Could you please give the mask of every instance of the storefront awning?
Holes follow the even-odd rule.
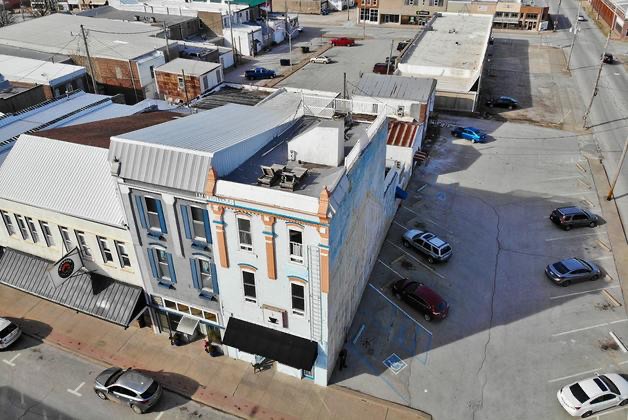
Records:
[[[318,346],[316,342],[244,321],[230,317],[223,340],[224,344],[238,349],[247,353],[263,356],[296,369],[311,370],[317,356]]]
[[[180,321],[177,327],[176,331],[179,332],[192,336],[199,322],[198,320],[189,317],[183,316]]]
[[[44,271],[53,263],[46,260],[8,248],[0,249],[0,283],[26,292],[53,302],[125,327],[143,311],[146,305],[141,288],[120,282],[107,277],[82,271],[66,280],[63,284],[55,288]]]

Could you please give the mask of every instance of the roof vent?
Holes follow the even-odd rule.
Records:
[[[292,168],[287,168],[282,171],[281,176],[280,188],[288,190],[293,191],[300,185],[307,175],[308,169],[301,167],[290,167]]]
[[[279,182],[280,178],[285,167],[285,165],[274,164],[270,166],[261,165],[262,176],[260,176],[257,180],[258,185],[261,185],[271,187],[275,185]]]

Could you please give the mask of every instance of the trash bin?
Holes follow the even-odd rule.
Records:
[[[290,59],[280,59],[280,65],[283,66],[289,66],[290,64]]]
[[[310,50],[309,46],[301,46],[302,53],[304,53],[305,54],[310,52]]]

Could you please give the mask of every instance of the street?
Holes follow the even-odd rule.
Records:
[[[93,391],[94,379],[105,367],[77,357],[71,354],[24,335],[10,349],[0,352],[0,418],[5,419],[104,419],[135,419],[139,418],[130,408],[113,402],[100,400]],[[166,390],[159,403],[141,417],[148,419],[235,419],[235,417],[222,413]]]

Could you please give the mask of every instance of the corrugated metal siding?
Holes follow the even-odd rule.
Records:
[[[41,208],[84,219],[115,226],[122,226],[126,219],[117,191],[115,180],[111,175],[106,149],[53,140],[32,135],[21,135],[0,168],[0,197],[12,201]]]
[[[405,147],[412,147],[414,142],[419,125],[418,123],[398,121],[390,121],[388,129],[387,145]]]
[[[55,288],[44,271],[53,263],[36,257],[7,248],[0,255],[0,282],[6,285],[71,308],[123,326],[128,326],[142,293],[140,288],[119,282],[103,276],[91,276],[87,272],[83,272],[66,280],[60,287]]]
[[[367,73],[360,78],[357,88],[354,92],[354,96],[367,96],[385,98],[391,98],[411,100],[427,103],[434,88],[436,83],[435,79],[429,78],[419,78],[390,75],[383,75]]]

